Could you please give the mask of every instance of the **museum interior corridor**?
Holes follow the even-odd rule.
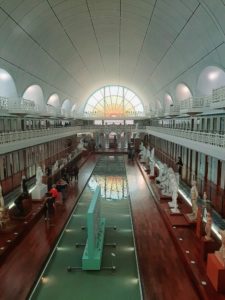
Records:
[[[0,287],[2,300],[31,300],[35,299],[120,300],[225,300],[225,294],[225,0],[113,0],[0,0]]]

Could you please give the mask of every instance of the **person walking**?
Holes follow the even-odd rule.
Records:
[[[74,169],[74,173],[75,181],[79,182],[78,181],[79,169],[77,165],[75,165]]]
[[[176,163],[176,164],[178,168],[178,172],[180,176],[182,175],[182,171],[183,163],[181,158],[179,155],[178,160]]]

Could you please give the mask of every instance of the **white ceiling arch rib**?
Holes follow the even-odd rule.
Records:
[[[201,67],[213,64],[225,68],[224,42],[225,22],[224,18],[225,8],[223,1],[199,0],[114,0],[10,0],[0,0],[0,68],[17,69],[24,72],[19,80],[24,82],[22,86],[29,86],[32,77],[37,78],[39,83],[45,85],[46,94],[61,93],[60,98],[68,98],[79,107],[83,104],[91,93],[99,87],[110,84],[116,84],[126,86],[140,95],[146,106],[179,82],[183,82],[193,72],[199,72]],[[192,91],[196,91],[196,86],[191,86]],[[17,94],[23,94],[20,89]]]

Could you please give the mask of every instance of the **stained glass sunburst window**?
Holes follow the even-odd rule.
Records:
[[[106,86],[93,93],[88,99],[84,111],[86,115],[99,117],[110,118],[126,117],[139,116],[143,116],[144,112],[143,106],[138,96],[133,92],[127,88],[120,86]]]

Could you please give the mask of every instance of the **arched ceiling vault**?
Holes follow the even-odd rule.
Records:
[[[225,22],[225,0],[216,1],[206,0],[106,0],[0,0],[0,68],[6,69],[12,76],[16,77],[17,88],[19,93],[31,84],[39,84],[43,89],[45,94],[58,93],[62,99],[68,98],[78,105],[83,105],[90,94],[102,86],[110,84],[116,84],[126,86],[137,93],[146,105],[174,85],[182,81],[189,80],[193,73],[200,73],[204,66],[215,64],[224,69],[225,65],[224,44]]]

